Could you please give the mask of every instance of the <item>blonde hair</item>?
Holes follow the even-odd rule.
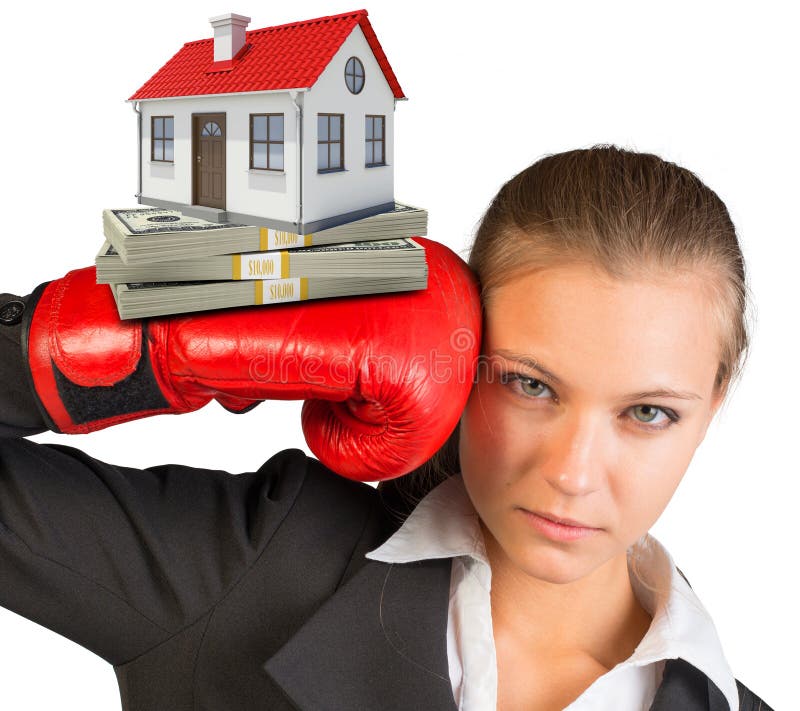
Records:
[[[622,280],[682,272],[703,275],[719,337],[719,361],[713,392],[729,394],[731,385],[740,377],[750,344],[748,313],[750,303],[744,261],[733,223],[724,202],[691,171],[649,153],[640,153],[608,145],[544,156],[505,183],[491,202],[478,225],[468,262],[480,282],[483,307],[491,300],[494,290],[520,275],[560,264],[581,263],[595,266],[614,279]],[[382,482],[378,487],[387,505],[401,521],[424,495],[447,477],[460,471],[458,456],[459,428],[458,424],[446,442],[423,466],[398,479]]]

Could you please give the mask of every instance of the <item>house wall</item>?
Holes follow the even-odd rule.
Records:
[[[226,114],[226,211],[259,216],[294,223],[297,218],[297,122],[295,108],[286,92],[216,96],[148,101],[141,102],[142,118],[142,196],[186,204],[192,204],[192,114],[217,112]],[[249,117],[250,113],[284,113],[284,173],[249,169]],[[150,160],[151,132],[151,116],[174,115],[174,162],[170,164]]]
[[[304,221],[308,222],[384,203],[390,203],[394,201],[393,156],[394,97],[361,29],[357,25],[315,84],[304,96],[303,136],[305,144],[303,186],[304,202],[303,209]],[[341,113],[345,115],[344,171],[328,173],[317,173],[317,113]],[[386,166],[365,168],[365,114],[385,115],[386,133]],[[346,62],[352,56],[358,57],[364,65],[365,80],[363,90],[354,96],[346,87],[344,75]]]

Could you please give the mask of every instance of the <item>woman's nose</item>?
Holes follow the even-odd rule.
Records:
[[[552,487],[565,494],[573,496],[590,494],[601,487],[605,477],[604,473],[605,461],[601,423],[589,415],[565,415],[553,424],[545,440],[543,457],[539,461],[540,472]]]

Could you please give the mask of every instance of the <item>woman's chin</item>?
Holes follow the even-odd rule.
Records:
[[[571,583],[586,576],[590,570],[582,561],[574,560],[555,560],[550,558],[538,559],[533,559],[529,556],[517,566],[520,571],[531,577],[544,582],[561,585]]]
[[[583,578],[608,561],[609,556],[598,550],[588,550],[586,546],[560,545],[546,540],[538,541],[526,537],[523,541],[505,541],[500,558],[506,564],[530,577],[553,584],[568,584]],[[490,560],[493,564],[498,562],[497,557],[490,554]],[[494,540],[493,546],[503,545]]]

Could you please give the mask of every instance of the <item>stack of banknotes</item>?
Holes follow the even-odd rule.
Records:
[[[340,296],[426,289],[428,273],[424,247],[412,238],[427,233],[427,211],[396,202],[395,209],[310,234],[300,235],[267,227],[211,222],[163,208],[104,209],[103,214],[104,243],[95,257],[97,282],[110,285],[121,319],[125,319]]]

